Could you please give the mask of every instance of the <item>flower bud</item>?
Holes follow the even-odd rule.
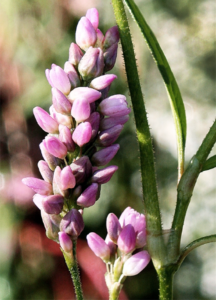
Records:
[[[92,140],[95,138],[98,133],[100,121],[100,114],[97,112],[93,112],[90,116],[86,121],[90,123],[92,128],[92,132],[91,139]]]
[[[28,178],[23,178],[22,181],[25,185],[32,189],[35,193],[37,193],[41,195],[48,195],[52,194],[52,185],[50,183],[40,179],[32,177],[26,177]]]
[[[83,55],[83,53],[79,47],[75,43],[71,43],[69,50],[69,62],[75,66],[76,67],[77,67]]]
[[[64,94],[69,94],[71,87],[71,85],[68,77],[64,70],[58,66],[52,63],[51,70],[47,69],[45,72],[47,77],[47,79],[51,86],[56,88],[62,92]]]
[[[110,253],[111,257],[113,257],[115,260],[115,256],[117,247],[115,243],[109,238],[109,235],[107,235],[105,241],[107,245],[108,245],[110,249]]]
[[[74,175],[76,180],[76,184],[80,184],[86,181],[92,174],[92,166],[90,161],[88,157],[89,156],[82,156],[82,157],[74,161],[70,166]]]
[[[75,177],[70,167],[71,166],[68,166],[64,167],[61,171],[61,176],[60,174],[61,182],[61,188],[64,190],[71,189],[75,187],[76,183]]]
[[[71,114],[75,119],[78,122],[82,122],[89,118],[90,114],[90,105],[88,101],[89,100],[82,98],[84,99],[77,99],[73,102],[72,111],[71,109]]]
[[[66,115],[56,112],[56,110],[55,110],[53,105],[49,108],[51,116],[59,123],[57,124],[61,124],[67,126],[70,130],[72,127],[72,117],[68,115]]]
[[[136,234],[132,225],[128,224],[122,230],[118,238],[117,243],[119,249],[126,254],[127,254],[135,249],[136,239]]]
[[[74,131],[72,137],[73,141],[80,147],[81,147],[89,142],[91,138],[92,132],[92,128],[90,123],[88,122],[84,122],[80,124],[79,124]]]
[[[58,235],[59,237],[59,241],[60,245],[64,252],[68,253],[72,252],[73,246],[73,244],[69,235],[64,232],[59,232]]]
[[[106,33],[104,39],[103,45],[103,49],[107,49],[112,46],[112,45],[118,43],[119,41],[119,37],[120,39],[119,34],[118,27],[116,26],[112,26],[114,27],[109,28]]]
[[[97,36],[97,40],[95,46],[93,47],[97,48],[101,48],[102,50],[103,46],[104,36],[100,29],[97,29],[96,32]]]
[[[91,87],[97,90],[101,90],[105,88],[111,84],[114,80],[115,78],[116,80],[117,76],[113,74],[106,74],[108,75],[103,75],[96,78],[91,81],[90,86]]]
[[[104,72],[107,72],[111,70],[114,66],[116,61],[118,46],[117,42],[116,44],[114,44],[106,50],[105,49],[104,56],[104,64],[105,62]]]
[[[64,196],[64,193],[61,186],[61,169],[58,165],[55,169],[53,179],[53,190],[54,194],[62,194],[60,195]]]
[[[59,137],[58,137],[61,142],[67,147],[67,151],[72,152],[74,152],[75,149],[75,145],[72,139],[72,135],[70,130],[67,126],[61,125],[59,125]]]
[[[89,103],[91,103],[97,100],[101,97],[101,93],[98,91],[97,91],[94,89],[86,87],[78,87],[71,91],[69,95],[68,96],[69,101],[72,103],[77,99],[87,99]]]
[[[91,180],[94,184],[94,182],[99,184],[103,184],[108,182],[116,171],[117,171],[118,167],[116,166],[109,166],[105,168],[94,172],[92,177]]]
[[[110,128],[116,125],[124,125],[129,119],[129,115],[125,115],[123,116],[117,117],[113,117],[103,118],[100,122],[100,128],[101,130],[105,130]]]
[[[64,202],[64,198],[60,195],[50,195],[52,196],[45,197],[42,201],[42,207],[44,211],[48,214],[53,214],[57,215],[60,214],[63,208]]]
[[[51,171],[48,165],[48,163],[42,160],[41,159],[38,163],[38,167],[41,174],[43,178],[46,182],[52,183],[53,177],[53,171]]]
[[[104,115],[112,117],[118,117],[129,114],[131,110],[127,107],[127,104],[126,97],[122,95],[115,95],[105,99],[101,102],[99,106],[100,112]]]
[[[107,218],[106,223],[107,232],[109,236],[110,239],[115,243],[117,243],[118,237],[121,231],[121,227],[118,219],[115,214],[111,213],[110,213]]]
[[[76,42],[80,48],[84,50],[85,52],[90,46],[94,46],[94,45],[96,42],[97,36],[94,28],[92,24],[88,18],[86,17],[82,17],[79,22],[76,29],[76,33],[75,36]]]
[[[84,190],[84,192],[78,197],[77,201],[77,205],[84,207],[88,207],[93,206],[96,200],[98,189],[98,184],[94,183]]]
[[[43,210],[41,210],[41,216],[46,230],[46,234],[48,238],[53,240],[58,241],[59,223],[60,225],[61,217],[58,215],[52,215],[48,214]]]
[[[103,147],[107,147],[111,145],[116,141],[120,134],[123,128],[123,125],[116,125],[106,130],[102,131],[99,135],[97,139],[97,143],[98,145]]]
[[[127,207],[122,213],[119,219],[120,224],[122,228],[125,226],[125,220],[127,217],[131,212],[132,211],[134,210],[130,207]]]
[[[45,141],[46,147],[49,152],[56,157],[60,158],[61,159],[65,158],[65,157],[67,154],[67,149],[65,145],[57,138],[53,136],[47,136],[45,139]]]
[[[45,142],[45,140],[43,140],[40,144],[39,146],[43,157],[48,164],[50,169],[53,171],[55,170],[55,168],[59,163],[59,159],[48,152]]]
[[[63,114],[70,115],[72,105],[71,104],[68,100],[67,98],[62,92],[55,88],[52,88],[52,97],[53,107],[55,108],[56,112]]]
[[[93,232],[87,235],[87,242],[90,248],[95,254],[96,256],[100,257],[103,261],[108,262],[109,262],[110,256],[110,250],[108,246],[105,242],[100,236]]]
[[[91,157],[91,162],[92,160],[93,165],[97,166],[101,166],[105,165],[111,161],[116,154],[120,147],[118,144],[114,144],[114,145],[107,147],[98,151]]]
[[[136,275],[142,271],[147,265],[149,263],[151,258],[147,251],[141,251],[131,256],[125,263],[123,268],[123,272],[122,272],[124,276],[132,276]]]
[[[34,115],[38,124],[45,132],[50,133],[57,133],[58,131],[58,124],[46,111],[39,107],[35,107],[33,110]]]
[[[79,64],[78,69],[84,81],[88,81],[92,79],[101,75],[103,71],[104,65],[103,51],[99,48],[94,48],[90,47],[82,58]]]
[[[89,20],[93,26],[95,30],[97,30],[99,23],[99,14],[97,10],[98,9],[92,8],[90,9],[88,9],[86,15],[86,16]]]
[[[84,228],[84,224],[82,216],[79,211],[75,209],[71,209],[64,217],[61,222],[60,225],[60,230],[66,233],[74,239],[78,239],[77,238],[83,230]]]
[[[71,84],[71,88],[73,89],[80,85],[80,80],[76,70],[72,64],[68,61],[66,63],[65,61],[64,70],[66,74],[67,74]]]

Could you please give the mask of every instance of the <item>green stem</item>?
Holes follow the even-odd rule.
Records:
[[[76,297],[77,300],[83,300],[83,294],[82,289],[79,272],[77,260],[76,253],[76,241],[73,241],[73,255],[68,253],[64,252],[63,253],[65,260],[66,264],[71,275],[71,276],[74,286]]]
[[[161,220],[158,197],[155,174],[154,157],[151,137],[142,93],[138,74],[134,52],[128,23],[124,7],[122,0],[112,0],[112,3],[116,20],[119,30],[124,58],[127,77],[132,103],[133,108],[140,154],[141,172],[144,203],[144,208],[147,224],[147,235],[148,249],[154,261],[159,261],[158,254],[159,253],[158,248],[163,248],[161,235],[162,229]]]
[[[173,299],[173,277],[175,272],[172,268],[168,267],[164,267],[157,271],[159,279],[159,286],[160,300],[169,300]]]

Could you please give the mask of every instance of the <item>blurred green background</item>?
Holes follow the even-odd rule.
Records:
[[[32,114],[33,106],[40,106],[46,109],[51,105],[51,93],[44,72],[53,63],[62,66],[68,58],[68,48],[73,40],[78,19],[90,8],[95,6],[100,12],[100,29],[104,32],[115,23],[110,1],[102,0],[17,0],[0,0],[0,97],[1,101],[0,130],[0,161],[0,300],[19,299],[45,300],[50,299],[62,300],[73,299],[71,284],[66,281],[58,285],[66,271],[63,259],[52,243],[45,237],[39,211],[32,203],[32,192],[21,184],[21,178],[33,174],[38,177],[37,163],[41,156],[38,146],[45,134],[38,126]],[[193,0],[189,1],[165,0],[135,0],[156,35],[176,77],[185,103],[188,125],[188,131],[186,149],[187,162],[197,149],[216,116],[216,88],[215,84],[216,66],[215,38],[216,26],[216,2],[212,0]],[[169,230],[176,201],[177,161],[175,132],[167,96],[161,77],[137,27],[129,16],[141,82],[154,144],[158,185],[164,228]],[[94,231],[105,237],[105,216],[112,211],[118,216],[125,207],[131,206],[142,213],[142,202],[138,151],[132,112],[130,118],[118,140],[121,147],[112,164],[117,164],[119,169],[110,182],[103,186],[100,200],[92,207],[86,210],[84,215],[86,227],[81,237],[84,241],[87,232]],[[175,279],[174,300],[198,299],[213,300],[216,296],[216,248],[214,244],[208,244],[194,251],[186,258]],[[200,174],[188,212],[184,228],[182,246],[186,245],[196,238],[215,233],[216,201],[216,169]],[[128,278],[125,284],[125,291],[129,299],[158,299],[158,287],[157,278],[151,263],[139,276]],[[118,93],[125,94],[130,102],[121,52],[120,48],[115,68],[110,73],[118,74],[118,79],[112,85],[110,94]],[[86,299],[94,299],[87,295]],[[215,147],[212,154],[216,154]]]

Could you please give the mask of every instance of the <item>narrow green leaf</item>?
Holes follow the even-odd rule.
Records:
[[[139,9],[133,0],[124,0],[132,16],[136,22],[142,33],[148,45],[156,63],[166,86],[169,97],[171,107],[175,124],[177,136],[178,152],[178,160],[179,180],[184,171],[184,154],[186,139],[186,118],[184,105],[179,88],[166,58],[154,34],[146,22],[144,18]]]
[[[216,167],[216,155],[213,156],[207,160],[206,161],[203,165],[201,172],[206,171],[212,169]]]

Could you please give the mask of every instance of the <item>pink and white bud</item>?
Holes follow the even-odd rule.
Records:
[[[99,48],[94,48],[90,47],[82,58],[79,64],[78,69],[84,81],[88,81],[93,79],[94,78],[99,76],[102,75],[103,70],[104,66],[104,62],[103,53],[101,49]]]
[[[99,23],[99,14],[96,8],[90,8],[92,9],[88,9],[86,15],[86,16],[89,20],[93,26],[95,30],[97,30]]]
[[[89,118],[90,114],[90,105],[87,99],[81,98],[83,99],[77,99],[73,102],[72,111],[71,109],[71,114],[75,119],[78,122],[82,122]]]
[[[129,114],[131,110],[127,107],[127,104],[126,97],[122,95],[115,95],[105,99],[101,102],[99,106],[100,112],[104,115],[112,117],[118,117],[123,116]]]
[[[46,111],[39,107],[35,107],[33,110],[34,115],[38,124],[45,132],[50,133],[57,133],[58,131],[58,124]]]
[[[75,36],[76,42],[80,48],[84,50],[85,52],[90,46],[94,46],[96,42],[97,38],[96,32],[92,24],[88,18],[86,17],[82,17],[78,23],[76,30]]]
[[[74,66],[68,61],[66,63],[65,61],[64,70],[66,74],[67,74],[71,84],[71,88],[73,89],[80,85],[80,82],[79,75],[78,75],[76,70]]]
[[[60,174],[61,182],[61,188],[64,190],[70,189],[74,188],[76,184],[76,180],[74,175],[70,167],[71,166],[68,166],[64,167],[61,171],[61,176]]]
[[[76,184],[80,184],[86,181],[92,174],[92,166],[90,161],[88,157],[89,156],[83,156],[73,162],[70,166],[72,171],[74,175],[76,180]]]
[[[100,114],[97,112],[93,112],[90,116],[86,121],[90,123],[92,128],[92,131],[91,140],[95,138],[98,133],[100,121]]]
[[[71,85],[68,77],[64,70],[58,66],[52,63],[51,70],[47,69],[45,72],[47,77],[47,79],[51,86],[56,88],[62,92],[64,94],[69,94],[71,87]]]
[[[120,147],[118,144],[115,144],[113,145],[100,150],[95,153],[94,154],[91,158],[92,163],[97,166],[101,166],[105,165],[111,161],[118,151]]]
[[[91,81],[90,86],[91,87],[97,90],[101,90],[105,88],[111,84],[114,80],[115,78],[116,80],[117,76],[113,74],[106,74],[108,75],[103,75],[96,78]]]
[[[77,205],[84,207],[88,207],[93,206],[96,200],[98,189],[98,184],[94,183],[87,188],[82,193],[78,198],[77,201]]]
[[[110,213],[107,218],[106,223],[107,232],[109,236],[110,239],[115,243],[117,243],[118,238],[121,231],[122,230],[118,219],[115,214],[111,213]]]
[[[123,253],[127,254],[131,252],[135,249],[136,241],[136,234],[132,225],[129,224],[124,227],[119,235],[117,242],[118,247]]]
[[[48,214],[43,210],[41,210],[41,216],[46,230],[46,234],[48,238],[53,240],[58,241],[58,237],[59,227],[61,219],[62,218],[58,215],[52,215]]]
[[[87,235],[87,242],[90,248],[95,254],[96,256],[100,257],[103,261],[108,262],[109,262],[110,256],[110,251],[109,247],[105,242],[100,236],[93,232],[92,232]]]
[[[67,98],[62,92],[55,88],[52,88],[52,100],[54,108],[55,108],[56,112],[63,114],[70,115],[72,105],[71,104],[68,100]]]
[[[48,214],[53,214],[57,215],[60,214],[63,208],[64,203],[64,199],[63,196],[59,195],[53,195],[43,198],[42,203],[42,207],[44,211]]]
[[[70,130],[72,127],[72,117],[68,115],[66,115],[59,113],[55,110],[54,106],[52,104],[49,109],[50,113],[53,118],[54,119],[55,119],[58,124],[61,124],[67,126]]]
[[[83,55],[83,53],[79,47],[75,43],[71,43],[69,50],[69,62],[75,66],[76,67],[77,67]]]
[[[114,44],[118,43],[119,41],[120,36],[119,35],[119,31],[117,26],[112,26],[114,27],[109,28],[106,33],[104,39],[103,45],[103,49],[107,49],[113,45]]]
[[[72,152],[74,152],[75,149],[75,145],[72,139],[72,135],[70,130],[67,126],[61,125],[59,125],[59,137],[58,137],[61,142],[67,147],[67,151]]]
[[[117,56],[118,44],[116,43],[117,44],[113,44],[112,46],[105,50],[104,55],[104,64],[105,62],[104,72],[108,72],[109,71],[114,67],[116,60]]]
[[[42,208],[42,200],[48,196],[37,194],[36,193],[33,197],[33,201],[36,206],[41,210]]]
[[[90,123],[88,122],[84,122],[80,124],[79,124],[74,131],[72,137],[73,141],[80,147],[81,147],[89,142],[91,138],[92,132],[92,128]]]
[[[52,183],[53,179],[53,171],[49,169],[48,163],[42,160],[41,159],[38,163],[38,167],[41,174],[41,175],[46,182]]]
[[[46,162],[48,163],[49,167],[52,171],[54,171],[56,166],[59,164],[59,159],[48,152],[45,142],[45,140],[43,140],[40,144],[39,146],[43,157]]]
[[[78,87],[71,91],[69,95],[68,96],[69,101],[72,103],[77,99],[87,99],[89,103],[91,103],[97,100],[101,97],[101,93],[98,91],[94,89],[86,87]]]
[[[97,139],[97,143],[99,146],[106,147],[110,146],[116,141],[120,134],[123,128],[123,125],[116,125],[106,130],[102,131],[99,135]]]
[[[71,239],[69,235],[64,232],[60,232],[58,233],[59,239],[59,241],[60,245],[64,252],[69,253],[71,253],[73,249],[73,244]]]
[[[35,193],[37,193],[41,195],[48,195],[52,194],[52,185],[50,183],[40,179],[32,177],[25,177],[27,178],[23,178],[22,181],[25,185],[32,189]]]
[[[100,128],[101,130],[105,130],[110,128],[116,125],[124,125],[129,119],[129,115],[125,115],[123,116],[117,117],[113,117],[103,118],[100,122]]]
[[[77,238],[83,230],[84,228],[84,224],[82,216],[78,210],[76,209],[71,209],[64,217],[61,222],[60,225],[60,231],[62,231],[66,233],[70,236],[71,236],[73,240],[76,240]]]
[[[105,168],[94,172],[92,177],[91,180],[94,183],[103,184],[108,182],[116,171],[118,170],[118,167],[116,166],[109,166]]]
[[[151,258],[148,252],[146,251],[141,251],[131,256],[124,264],[123,270],[122,274],[125,276],[132,276],[136,275],[142,271],[148,264],[149,263]]]
[[[61,158],[59,159],[64,159],[67,154],[67,149],[65,145],[57,138],[53,136],[47,136],[45,139],[45,144],[47,149],[50,153],[56,157]]]
[[[62,190],[61,183],[61,169],[58,165],[55,169],[53,179],[53,190],[54,194],[58,194],[56,195],[62,194],[60,195],[64,196],[64,191]]]

